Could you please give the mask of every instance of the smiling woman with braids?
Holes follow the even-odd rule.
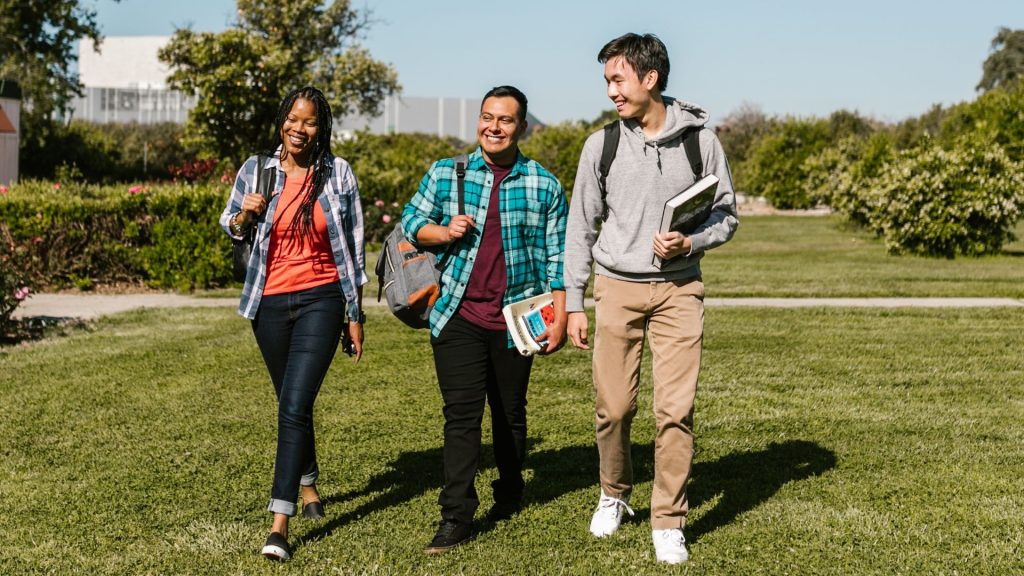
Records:
[[[313,404],[340,342],[357,362],[363,353],[362,285],[366,283],[362,211],[355,179],[348,163],[330,152],[332,114],[323,93],[313,87],[303,87],[286,95],[277,114],[275,144],[260,179],[277,174],[268,201],[256,191],[258,156],[249,158],[239,172],[220,223],[230,236],[240,240],[253,225],[257,227],[238,313],[251,320],[254,334],[272,381],[278,402],[278,433],[274,477],[268,509],[273,515],[273,525],[262,554],[270,559],[287,560],[291,554],[288,539],[288,519],[297,513],[296,497],[301,495],[303,517],[314,520],[323,519],[324,511],[316,485],[319,472],[314,441]]]

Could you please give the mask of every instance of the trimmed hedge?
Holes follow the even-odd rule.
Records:
[[[136,185],[100,186],[29,181],[12,187],[0,199],[0,220],[6,223],[15,242],[29,251],[42,285],[48,288],[77,287],[87,289],[97,284],[143,283],[153,287],[186,290],[224,286],[231,282],[230,241],[216,223],[229,191],[227,185],[169,185],[150,188]]]

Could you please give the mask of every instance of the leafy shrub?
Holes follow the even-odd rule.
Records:
[[[1021,165],[1012,161],[1000,146],[962,138],[954,149],[947,150],[930,141],[917,148],[900,152],[894,161],[883,165],[879,173],[864,190],[863,201],[871,229],[885,238],[886,246],[891,253],[910,253],[951,258],[957,255],[980,255],[998,252],[1004,243],[1013,239],[1012,230],[1020,216],[1024,193],[1024,176]]]
[[[804,193],[813,203],[829,205],[852,223],[863,226],[869,223],[869,212],[863,191],[893,158],[896,152],[893,143],[893,136],[888,132],[877,132],[868,137],[848,136],[837,143],[808,158],[802,167],[808,174],[803,185]]]
[[[0,200],[0,221],[7,222],[15,242],[30,242],[30,251],[40,272],[42,285],[53,288],[120,283],[146,283],[150,286],[183,289],[221,286],[230,282],[230,240],[219,229],[216,221],[228,193],[227,186],[162,186],[151,189],[141,186],[100,186],[77,184],[55,184],[31,180],[13,187]]]
[[[6,224],[0,223],[0,337],[5,337],[15,329],[12,315],[21,302],[25,300],[38,285],[36,273],[38,269],[28,244],[15,241]]]

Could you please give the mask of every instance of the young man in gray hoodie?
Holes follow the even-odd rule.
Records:
[[[594,265],[595,333],[592,365],[596,407],[596,435],[600,458],[601,496],[589,529],[597,537],[609,536],[620,526],[623,513],[633,514],[628,504],[633,485],[630,443],[631,422],[636,413],[643,340],[649,339],[653,360],[654,411],[656,419],[655,474],[651,504],[652,537],[658,562],[679,563],[689,559],[682,531],[688,510],[686,487],[693,455],[693,409],[702,349],[704,288],[699,263],[705,252],[730,240],[738,224],[731,176],[721,143],[712,131],[704,128],[709,115],[699,106],[663,95],[668,79],[669,61],[665,45],[654,35],[627,34],[609,42],[599,52],[609,95],[620,116],[620,139],[605,181],[606,196],[602,198],[599,170],[605,131],[594,132],[586,141],[579,164],[566,232],[565,275],[569,338],[576,348],[589,349],[587,317],[584,312],[584,293]],[[664,202],[708,173],[720,179],[710,218],[687,237],[678,232],[658,233]],[[694,174],[682,141],[689,130],[697,130],[704,174]],[[655,254],[666,261],[660,268],[652,264]]]

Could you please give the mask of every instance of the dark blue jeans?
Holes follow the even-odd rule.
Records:
[[[526,453],[527,420],[526,415],[526,395],[533,357],[523,357],[513,348],[508,347],[506,332],[489,330],[476,326],[456,314],[447,324],[438,337],[431,339],[437,375],[444,406],[444,486],[439,497],[442,518],[467,523],[472,522],[479,503],[474,481],[478,469],[481,444],[481,426],[485,402],[490,406],[494,455],[499,477],[492,485],[495,502],[518,502],[522,500],[524,485],[522,468]]]
[[[293,516],[296,512],[296,503],[299,485],[315,485],[319,472],[316,455],[313,416],[314,402],[337,349],[345,319],[345,300],[336,282],[296,292],[262,297],[256,317],[252,322],[254,334],[273,383],[278,402],[278,434],[274,478],[268,511]]]

